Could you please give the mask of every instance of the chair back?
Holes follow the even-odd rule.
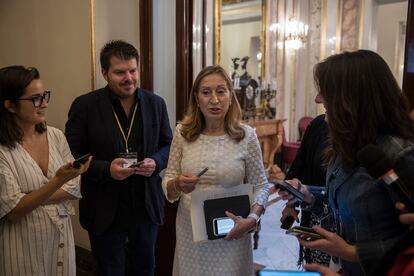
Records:
[[[300,119],[298,123],[299,135],[299,140],[302,140],[304,134],[306,130],[306,129],[309,125],[313,119],[313,117],[305,116]]]
[[[301,143],[302,142],[284,142],[283,144],[282,155],[282,159],[285,166],[290,166],[293,162],[300,147]]]

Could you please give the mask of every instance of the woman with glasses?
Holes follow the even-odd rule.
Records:
[[[74,207],[70,204],[69,199],[80,198],[79,183],[79,175],[88,169],[90,159],[77,169],[72,166],[73,159],[64,135],[57,129],[46,125],[45,119],[50,95],[50,91],[44,91],[43,83],[40,79],[39,72],[34,68],[25,68],[21,66],[11,66],[0,69],[0,246],[2,253],[0,257],[0,275],[76,275],[74,244],[71,221],[69,215],[74,214]]]

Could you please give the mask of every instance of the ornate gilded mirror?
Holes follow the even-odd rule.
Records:
[[[254,86],[238,93],[243,97],[240,102],[246,118],[265,119],[269,118],[286,119],[285,132],[288,140],[295,141],[298,137],[297,123],[304,116],[316,116],[324,111],[323,106],[317,106],[314,101],[317,94],[313,79],[313,66],[330,55],[344,51],[353,51],[360,48],[373,50],[379,53],[388,64],[401,86],[404,64],[404,43],[406,34],[407,0],[352,1],[330,0],[311,1],[293,0],[214,0],[214,13],[205,13],[213,15],[214,29],[212,42],[214,46],[213,56],[215,64],[221,64],[231,76],[236,73],[241,76],[246,70],[252,79],[257,81],[260,92],[254,90]],[[257,112],[253,118],[253,102]],[[248,57],[247,65],[244,62],[243,57]],[[266,111],[269,106],[272,114]]]
[[[241,75],[246,72],[254,79],[258,81],[264,77],[265,45],[265,22],[264,18],[265,10],[265,1],[261,0],[215,0],[214,7],[215,18],[214,27],[214,64],[220,64],[231,75],[235,73]]]

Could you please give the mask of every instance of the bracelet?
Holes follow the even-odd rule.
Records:
[[[260,219],[260,218],[257,214],[253,213],[251,213],[246,217],[251,218],[252,218],[256,221],[256,225],[259,223]]]

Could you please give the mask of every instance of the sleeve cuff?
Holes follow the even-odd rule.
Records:
[[[173,177],[164,177],[162,181],[162,187],[165,197],[170,203],[174,203],[176,201],[180,198],[180,196],[172,198],[168,198],[167,186],[169,181],[175,178]]]

